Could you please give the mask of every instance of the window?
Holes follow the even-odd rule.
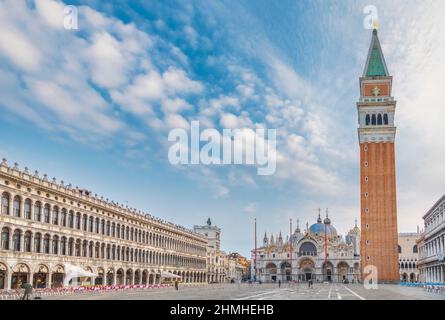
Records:
[[[9,232],[10,232],[8,228],[4,227],[2,230],[1,237],[1,246],[2,250],[9,250]]]
[[[52,216],[52,224],[57,225],[58,223],[58,208],[56,205],[53,209]]]
[[[371,119],[371,123],[372,125],[376,125],[376,116],[377,115],[373,114]]]
[[[62,237],[61,240],[60,245],[61,253],[62,255],[66,255],[66,244],[67,242],[66,237]]]
[[[384,125],[388,125],[389,123],[388,119],[388,115],[386,114],[384,114],[383,117],[383,121]]]
[[[24,217],[27,219],[31,219],[31,201],[30,199],[26,199],[24,205]]]
[[[413,247],[413,253],[418,253],[418,247],[419,246],[415,245]]]
[[[364,182],[368,182],[369,180],[368,176],[365,176],[364,180],[366,181]]]
[[[76,217],[75,224],[77,229],[80,230],[81,228],[81,215],[78,211],[78,213],[76,213]]]
[[[13,207],[13,215],[16,217],[20,217],[20,198],[19,196],[15,196],[14,198]]]
[[[51,235],[47,234],[44,236],[43,245],[43,253],[48,254],[50,253],[50,236]]]
[[[59,240],[58,236],[53,236],[52,243],[52,254],[58,254],[58,246]]]
[[[83,215],[82,221],[83,227],[82,227],[84,231],[87,231],[88,222],[88,218],[87,215]]]
[[[66,220],[67,214],[66,209],[62,209],[61,211],[60,224],[65,227],[66,225]]]
[[[34,220],[36,221],[40,221],[41,219],[41,203],[37,201],[34,206]]]
[[[70,228],[74,228],[74,212],[72,211],[69,212],[68,220],[68,224]]]
[[[398,252],[399,254],[402,253],[402,249],[400,245],[398,245]]]
[[[10,202],[9,194],[5,192],[2,194],[1,205],[1,213],[4,214],[9,215],[9,200]]]
[[[94,224],[94,217],[90,216],[89,219],[89,232],[93,232]]]
[[[365,167],[368,167],[369,164],[368,161],[365,161],[364,164]]]
[[[365,120],[365,122],[366,126],[370,125],[370,116],[371,115],[367,114]]]
[[[378,114],[377,119],[377,125],[382,125],[383,123],[382,119],[382,115],[380,114]]]
[[[49,204],[46,204],[44,208],[44,221],[45,223],[49,223],[50,221],[50,208]]]
[[[15,230],[13,236],[13,250],[16,251],[20,251],[21,232],[20,230],[19,230]]]
[[[41,251],[40,246],[41,248],[41,235],[40,233],[36,233],[34,239],[34,252],[40,253]]]
[[[24,251],[27,252],[31,252],[31,241],[32,233],[29,231],[28,230],[25,234],[24,239]]]

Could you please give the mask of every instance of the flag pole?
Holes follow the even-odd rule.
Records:
[[[256,221],[256,217],[254,220],[254,266],[255,274],[254,281],[257,281],[257,232]]]
[[[292,218],[290,218],[290,235],[289,239],[290,243],[290,257],[291,273],[291,279],[290,279],[292,282],[293,278],[292,257]]]

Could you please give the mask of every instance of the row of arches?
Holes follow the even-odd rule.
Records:
[[[403,262],[399,262],[399,268],[402,269],[413,269],[417,268],[417,266],[416,262],[412,261],[405,261],[407,262],[401,261]]]
[[[388,125],[389,123],[388,114],[386,113],[383,114],[379,113],[377,114],[366,114],[365,118],[365,122],[366,126],[373,125]]]
[[[295,280],[306,281],[311,279],[317,281],[336,281],[340,282],[346,279],[350,280],[359,279],[360,271],[360,264],[357,262],[350,266],[346,261],[339,261],[334,268],[333,262],[329,261],[324,262],[321,267],[317,268],[314,261],[310,257],[305,257],[299,261],[297,271],[293,271],[291,265],[287,260],[280,263],[270,262],[266,264],[264,269],[260,269],[260,277],[265,281],[279,281],[277,280],[286,281]]]
[[[1,230],[1,246],[2,250],[11,250],[17,252],[31,252],[67,256],[84,257],[109,260],[133,262],[146,264],[190,267],[199,268],[205,268],[206,263],[205,259],[201,259],[183,256],[175,253],[169,253],[146,250],[113,244],[107,244],[103,242],[86,240],[54,234],[35,232],[28,230],[24,232],[18,228],[13,230],[5,225]]]
[[[185,253],[193,253],[205,256],[206,252],[205,245],[198,245],[184,240],[137,228],[91,215],[85,214],[39,201],[33,201],[29,198],[24,199],[18,195],[12,196],[9,192],[2,192],[0,214],[10,215],[20,218],[69,228],[135,242],[152,246],[178,251]]]
[[[40,264],[33,268],[28,263],[19,263],[10,268],[6,263],[0,262],[0,290],[7,289],[15,289],[20,288],[21,284],[28,282],[32,284],[34,288],[53,288],[62,287],[66,276],[66,268],[62,263],[50,268],[45,264]],[[85,265],[84,270],[98,274],[94,277],[80,277],[72,279],[68,284],[73,286],[84,285],[147,285],[160,284],[171,279],[164,276],[162,270],[123,268],[107,268],[101,267],[93,268]],[[179,276],[179,280],[184,283],[202,283],[206,282],[206,276],[205,272],[178,270],[170,270],[169,272],[175,275]]]

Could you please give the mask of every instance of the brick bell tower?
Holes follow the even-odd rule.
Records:
[[[360,99],[357,103],[359,126],[358,130],[360,149],[361,223],[361,243],[362,275],[366,275],[364,270],[367,265],[375,265],[379,282],[399,282],[398,255],[397,209],[396,196],[395,157],[394,145],[396,130],[394,123],[394,118],[396,106],[396,102],[391,95],[392,83],[392,78],[389,74],[378,37],[377,29],[374,29],[363,75],[360,79]]]

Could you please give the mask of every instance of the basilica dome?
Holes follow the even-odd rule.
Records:
[[[312,234],[316,235],[316,234],[320,235],[324,235],[326,229],[326,231],[327,235],[332,236],[336,236],[337,234],[336,228],[332,226],[329,218],[326,218],[323,223],[321,219],[320,215],[319,215],[316,223],[310,226],[309,230]]]

